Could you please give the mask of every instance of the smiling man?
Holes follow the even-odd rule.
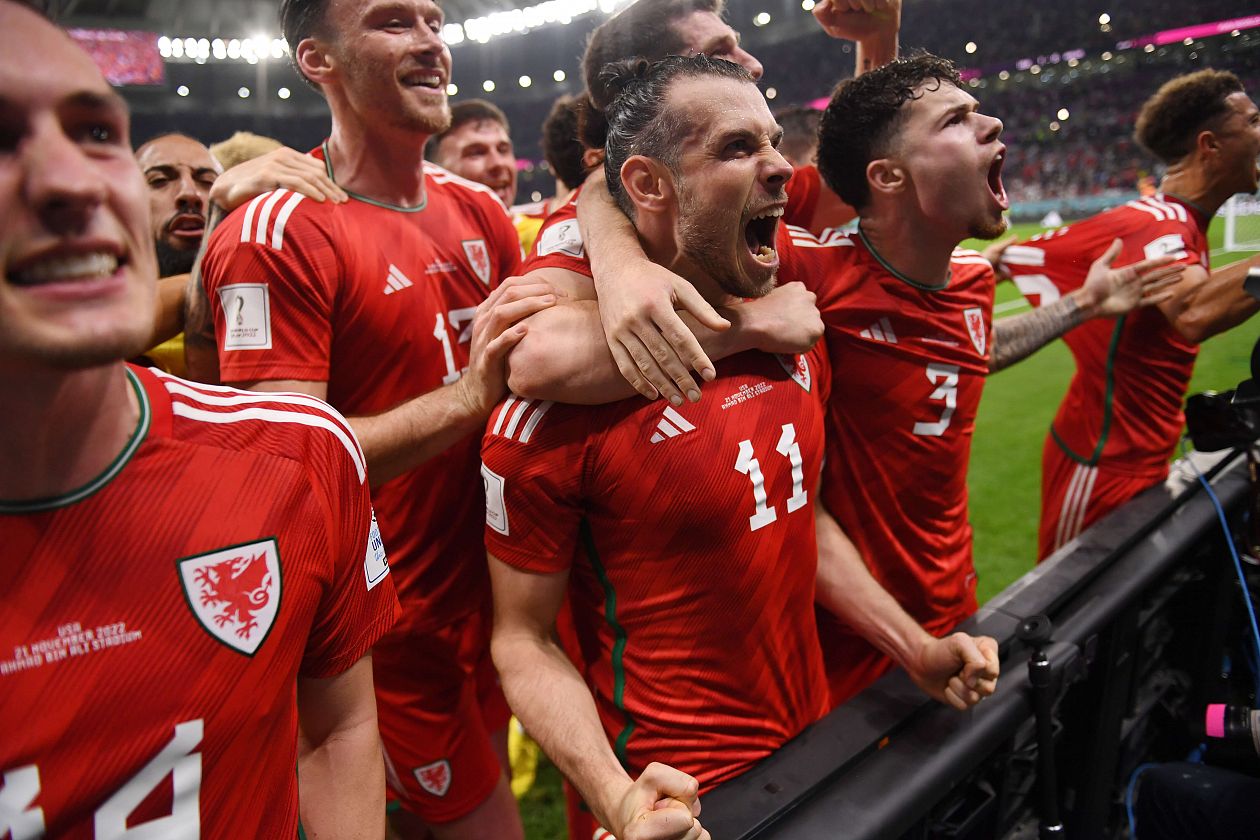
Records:
[[[0,1],[0,271],[0,385],[6,394],[0,427],[0,720],[0,837],[294,837],[300,820],[312,836],[381,838],[384,772],[376,727],[370,646],[396,619],[397,603],[371,510],[362,454],[343,418],[315,399],[208,388],[122,363],[141,349],[153,325],[156,267],[144,181],[130,149],[127,106],[69,37],[22,5]]]
[[[458,103],[451,108],[451,124],[447,130],[431,138],[426,147],[427,158],[461,177],[491,188],[507,208],[515,202],[517,179],[517,163],[506,115],[494,104],[484,100],[474,99]]]
[[[332,117],[331,135],[314,153],[350,198],[345,204],[317,203],[280,189],[238,208],[215,232],[201,266],[214,320],[222,380],[266,391],[296,391],[324,398],[346,414],[362,444],[381,530],[393,560],[405,617],[374,649],[376,689],[390,785],[403,807],[392,817],[396,831],[407,837],[519,839],[523,832],[505,772],[507,711],[489,657],[489,588],[481,537],[481,485],[477,472],[478,432],[504,391],[503,354],[524,332],[512,322],[551,302],[518,286],[495,287],[520,266],[515,231],[503,205],[491,192],[421,160],[426,140],[449,125],[450,52],[441,39],[442,9],[428,0],[288,0],[281,5],[282,26],[298,70],[328,101]]]

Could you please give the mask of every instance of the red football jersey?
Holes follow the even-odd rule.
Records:
[[[7,559],[0,567],[0,829],[13,838],[155,838],[294,837],[298,823],[296,677],[332,677],[355,663],[397,617],[398,605],[372,515],[361,452],[345,420],[313,397],[248,393],[190,383],[146,369],[132,368],[128,374],[142,405],[138,431],[119,458],[99,478],[68,496],[27,503],[0,503],[0,535]]]
[[[201,268],[214,315],[222,378],[228,382],[285,379],[326,381],[329,402],[346,415],[369,415],[388,410],[409,399],[457,380],[468,363],[472,318],[491,288],[520,268],[520,248],[510,218],[493,192],[425,163],[427,202],[420,208],[397,208],[354,197],[346,204],[318,203],[280,189],[259,197],[231,214],[214,234]],[[373,500],[406,612],[396,631],[400,634],[442,626],[482,606],[489,590],[480,529],[482,489],[475,479],[479,439],[472,435],[421,466],[373,490]]]
[[[823,186],[818,168],[813,164],[793,168],[792,176],[785,186],[788,198],[788,202],[784,212],[783,221],[788,224],[808,228],[812,222]]]
[[[1092,319],[1063,336],[1076,361],[1076,371],[1051,429],[1059,444],[1074,460],[1089,464],[1106,463],[1109,468],[1141,477],[1164,475],[1184,424],[1182,405],[1197,354],[1197,346],[1183,338],[1156,307],[1139,309],[1122,318]],[[1042,234],[1007,249],[1002,261],[1031,305],[1040,306],[1082,286],[1090,265],[1119,237],[1124,248],[1113,265],[1120,266],[1169,253],[1177,256],[1178,261],[1210,268],[1206,231],[1210,220],[1191,205],[1169,195],[1157,195],[1128,203],[1069,226]]]
[[[830,375],[822,346],[801,357],[784,357],[751,351],[725,360],[701,403],[678,407],[636,399],[595,407],[575,407],[509,397],[490,419],[482,451],[487,498],[486,544],[491,554],[515,567],[543,574],[570,570],[569,594],[587,673],[605,731],[623,765],[636,774],[655,759],[695,775],[704,791],[750,768],[827,711],[827,695],[813,614],[817,554],[812,503],[823,454],[824,405]]]
[[[988,369],[994,284],[993,270],[977,251],[955,250],[946,287],[928,290],[896,277],[858,236],[828,231],[819,239],[799,227],[785,227],[779,232],[780,282],[802,281],[817,294],[831,360],[832,380],[823,497],[827,506],[865,558],[874,576],[914,618],[936,631],[975,611],[975,580],[966,478],[975,418]],[[827,626],[823,632],[844,632]]]

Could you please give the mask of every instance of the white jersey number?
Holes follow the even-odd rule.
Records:
[[[457,368],[455,361],[452,342],[447,327],[448,318],[450,329],[456,332],[460,343],[471,342],[472,334],[472,324],[476,311],[475,306],[451,310],[445,318],[441,312],[437,313],[433,336],[442,346],[447,372],[443,377],[443,384],[450,384],[458,380],[467,368]],[[461,330],[463,324],[467,325]]]
[[[927,366],[926,373],[929,382],[936,386],[928,399],[942,401],[944,405],[938,420],[933,422],[915,422],[913,430],[914,435],[929,436],[942,436],[949,427],[956,406],[960,367],[953,365],[933,363]]]
[[[737,472],[749,477],[752,484],[755,512],[749,519],[750,530],[755,531],[778,520],[775,506],[769,504],[763,475],[760,464],[754,455],[750,439],[739,442],[738,456],[734,466]],[[775,450],[789,460],[794,489],[787,501],[787,510],[789,514],[805,506],[808,500],[808,494],[804,487],[804,467],[800,446],[795,437],[794,424],[784,424]]]
[[[97,811],[94,817],[94,840],[197,840],[200,836],[199,796],[202,776],[201,755],[196,750],[203,738],[203,721],[199,719],[176,725],[173,739],[131,779],[111,796]],[[10,833],[13,840],[36,840],[45,836],[45,823],[42,808],[32,807],[41,790],[38,767],[31,765],[4,772],[0,792],[0,838]],[[128,817],[168,775],[172,778],[173,806],[170,814],[141,824],[127,826]]]

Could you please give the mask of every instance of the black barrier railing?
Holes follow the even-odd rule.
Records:
[[[1215,509],[1197,483],[1173,500],[1163,488],[1154,488],[1115,512],[989,602],[962,629],[997,637],[1003,655],[999,692],[969,712],[961,714],[926,700],[902,672],[894,672],[813,726],[749,772],[705,796],[703,820],[715,840],[934,837],[965,838],[1000,837],[1037,817],[1033,712],[1027,665],[1030,650],[1015,638],[1022,620],[1043,613],[1053,621],[1052,641],[1044,648],[1059,685],[1055,724],[1059,746],[1059,776],[1069,837],[1108,837],[1117,813],[1117,786],[1164,735],[1150,716],[1179,703],[1188,709],[1203,703],[1202,688],[1223,645],[1224,614],[1235,605],[1228,587],[1232,575]],[[1239,456],[1219,462],[1208,475],[1233,524],[1238,521],[1247,489],[1246,464]]]

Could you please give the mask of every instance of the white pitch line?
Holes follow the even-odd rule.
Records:
[[[1027,300],[1023,298],[1016,299],[995,305],[993,309],[993,314],[996,315],[1014,311],[1029,307]]]

